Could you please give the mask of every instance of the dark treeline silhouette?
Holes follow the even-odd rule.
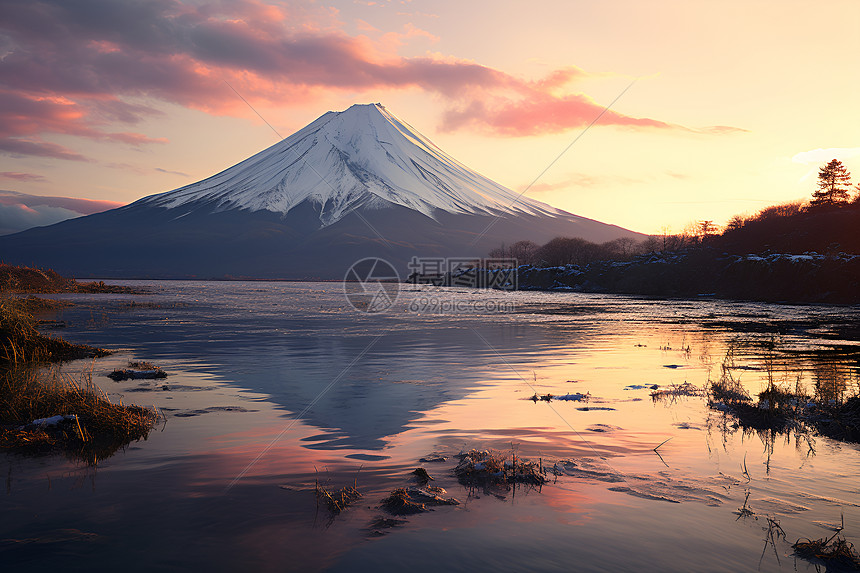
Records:
[[[520,241],[507,246],[503,245],[489,252],[489,257],[493,258],[514,259],[521,265],[532,265],[545,267],[571,265],[583,266],[595,261],[608,260],[629,260],[635,256],[646,252],[644,242],[638,242],[629,238],[621,238],[600,244],[594,243],[581,238],[573,237],[556,237],[542,246],[530,241]]]
[[[728,226],[714,242],[714,247],[732,253],[778,252],[791,253],[801,253],[812,251],[824,254],[842,252],[855,254],[860,253],[860,203],[856,201],[839,205],[823,205],[790,203],[764,209],[755,216],[743,219],[736,226]]]
[[[850,187],[850,174],[837,159],[820,168],[817,187],[809,201],[797,201],[766,207],[751,215],[736,215],[721,230],[709,219],[689,224],[682,233],[654,235],[639,244],[627,238],[597,245],[578,238],[556,238],[543,245],[523,241],[492,251],[492,258],[517,258],[519,264],[532,265],[519,268],[516,288],[674,297],[712,297],[775,302],[815,302],[859,304],[860,297],[860,186]],[[495,276],[491,270],[485,270],[487,281]]]
[[[751,215],[734,215],[721,231],[709,221],[701,221],[690,225],[680,234],[649,237],[644,247],[647,252],[676,251],[705,246],[733,254],[743,254],[772,252],[793,253],[816,252],[823,254],[842,252],[860,254],[860,185],[851,186],[850,174],[839,160],[834,159],[820,168],[816,188],[809,201],[800,200],[766,207]]]

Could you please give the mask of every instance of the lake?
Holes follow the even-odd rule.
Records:
[[[61,370],[73,375],[92,368],[94,381],[115,401],[158,407],[164,418],[147,438],[90,467],[61,456],[31,457],[3,454],[7,493],[0,502],[0,559],[9,570],[55,565],[92,570],[431,571],[667,571],[815,571],[815,566],[791,554],[796,539],[829,537],[843,520],[848,541],[860,540],[860,447],[797,430],[780,433],[745,430],[727,413],[708,407],[706,396],[663,393],[685,383],[703,389],[728,364],[752,395],[764,389],[769,377],[781,384],[810,388],[825,379],[837,384],[846,397],[859,389],[860,308],[780,305],[710,300],[660,300],[595,294],[487,291],[402,285],[394,305],[380,313],[364,313],[352,308],[340,283],[147,281],[107,281],[147,289],[145,295],[54,295],[76,303],[51,317],[66,321],[62,337],[119,351],[108,358],[63,364]],[[467,489],[453,474],[459,455],[473,449],[489,449],[537,462],[548,471],[545,485]],[[460,504],[406,517],[393,527],[382,526],[380,501],[394,489],[415,484],[411,471],[422,466]],[[331,515],[313,494],[317,482],[332,490],[354,485],[364,497],[339,515]],[[113,382],[106,374],[132,360],[149,360],[168,371],[168,379]],[[530,400],[546,395],[583,397],[579,400]]]

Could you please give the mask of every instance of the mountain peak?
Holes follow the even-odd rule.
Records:
[[[285,214],[300,204],[310,203],[318,213],[322,225],[330,225],[357,208],[384,208],[388,206],[403,206],[420,212],[432,218],[440,211],[457,214],[482,214],[519,213],[553,215],[559,212],[548,205],[522,197],[454,160],[411,126],[393,115],[380,103],[353,105],[341,112],[328,112],[304,128],[252,157],[202,181],[165,193],[145,198],[138,202],[172,209],[184,206],[202,205],[219,211],[237,209],[254,211],[265,210]]]

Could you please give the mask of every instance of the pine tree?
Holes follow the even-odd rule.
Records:
[[[815,206],[822,205],[842,205],[847,203],[849,198],[850,182],[850,174],[840,160],[834,159],[819,169],[818,180],[818,189],[813,194],[811,205]]]

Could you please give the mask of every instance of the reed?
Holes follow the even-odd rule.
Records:
[[[325,504],[332,515],[339,514],[349,506],[361,498],[362,494],[357,490],[355,486],[347,486],[337,490],[329,490],[317,480],[315,484],[315,494],[318,500]]]

